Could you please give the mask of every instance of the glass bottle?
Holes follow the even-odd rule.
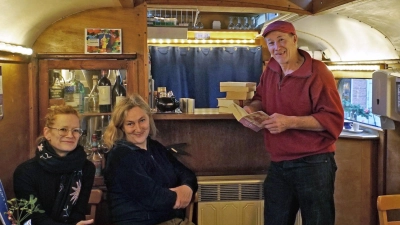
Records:
[[[98,141],[97,134],[93,133],[91,139],[91,153],[89,156],[89,160],[94,164],[96,169],[95,172],[95,176],[97,177],[102,175],[102,164],[103,158],[100,154],[98,150]]]
[[[65,84],[61,83],[61,79],[64,81],[62,77],[59,72],[54,72],[53,76],[53,80],[54,80],[52,85],[50,88],[49,95],[50,99],[64,98],[64,85]]]
[[[117,75],[115,83],[112,90],[112,107],[114,108],[118,102],[125,98],[126,96],[126,91],[123,85],[122,86],[122,81],[121,76],[119,71],[117,71]]]
[[[99,101],[99,107],[100,113],[106,113],[111,112],[111,83],[109,79],[107,78],[108,74],[108,70],[101,70],[102,78],[98,81]]]
[[[76,80],[76,75],[74,70],[70,71],[71,78],[66,84],[64,88],[64,100],[67,105],[70,105],[76,109],[79,113],[84,113],[83,106],[84,97],[85,93],[84,86],[77,78]]]
[[[99,113],[99,92],[97,86],[98,88],[98,77],[97,75],[93,75],[92,79],[93,81],[93,87],[89,95],[89,112]]]

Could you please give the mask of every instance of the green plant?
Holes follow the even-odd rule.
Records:
[[[13,225],[20,225],[27,217],[35,212],[44,213],[44,210],[40,210],[39,208],[39,204],[35,204],[37,203],[37,198],[36,198],[32,195],[31,194],[29,200],[21,199],[14,198],[7,201],[9,205],[9,210],[5,213],[8,215],[8,219],[10,220]]]
[[[357,116],[361,116],[366,118],[368,120],[371,115],[370,114],[371,111],[370,110],[366,108],[362,108],[359,104],[352,104],[350,101],[343,99],[342,102],[343,107],[345,112],[349,112],[352,118],[357,119]]]

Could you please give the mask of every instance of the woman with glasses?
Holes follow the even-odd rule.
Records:
[[[113,225],[165,225],[169,224],[194,225],[189,219],[184,219],[184,210],[190,202],[193,195],[197,190],[197,180],[195,174],[181,163],[161,144],[152,138],[156,135],[156,128],[148,105],[138,94],[121,100],[113,110],[110,122],[104,134],[104,142],[111,149],[108,155],[104,174],[107,187],[111,218]]]
[[[45,118],[45,126],[43,130],[43,135],[37,139],[37,145],[35,157],[19,165],[14,173],[14,191],[17,198],[29,200],[31,194],[38,199],[39,208],[45,213],[34,212],[30,217],[32,224],[37,225],[63,225],[67,224],[74,225],[92,224],[94,220],[85,220],[85,216],[94,178],[95,168],[92,162],[86,159],[86,154],[82,146],[77,145],[82,132],[77,111],[68,105],[51,107]]]

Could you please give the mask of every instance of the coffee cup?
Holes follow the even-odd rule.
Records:
[[[353,123],[352,128],[354,131],[359,131],[359,124],[357,123]]]
[[[352,129],[353,123],[354,122],[350,122],[346,121],[344,123],[344,128],[347,129]]]

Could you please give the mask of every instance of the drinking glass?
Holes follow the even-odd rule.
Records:
[[[244,23],[242,29],[245,30],[249,30],[251,28],[248,20],[248,17],[244,17]]]
[[[251,28],[249,29],[256,29],[256,17],[251,17]]]
[[[197,29],[203,29],[204,27],[203,23],[201,21],[201,16],[198,16],[196,24],[194,28]]]
[[[232,30],[235,29],[235,24],[233,22],[234,17],[229,17],[229,22],[228,29]]]
[[[241,30],[242,29],[241,18],[239,17],[237,17],[237,22],[235,26],[235,30]]]

